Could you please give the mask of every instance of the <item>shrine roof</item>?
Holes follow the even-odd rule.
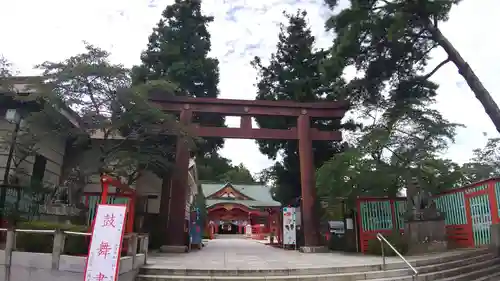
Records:
[[[262,201],[246,200],[242,200],[220,199],[207,199],[206,202],[207,208],[218,204],[240,204],[249,208],[270,207],[280,207],[281,205],[280,203],[275,201],[269,202]]]
[[[248,207],[277,207],[282,205],[272,198],[270,189],[267,186],[258,184],[250,185],[244,185],[227,183],[225,184],[202,184],[202,189],[204,194],[207,198],[221,190],[227,187],[232,187],[236,191],[240,193],[249,198],[249,200],[241,200],[229,198],[219,198],[207,199],[207,207],[217,204],[222,203],[233,203],[240,204],[244,205]]]

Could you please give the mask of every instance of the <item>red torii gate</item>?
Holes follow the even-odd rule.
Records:
[[[322,119],[342,119],[348,107],[348,103],[341,101],[313,102],[303,103],[288,101],[242,100],[207,98],[176,97],[164,96],[159,93],[153,95],[149,100],[157,105],[164,111],[180,113],[180,122],[190,127],[193,134],[199,137],[216,137],[229,138],[299,140],[299,149],[301,180],[302,206],[305,245],[310,247],[319,246],[319,222],[314,213],[314,202],[316,197],[314,167],[312,145],[312,140],[342,141],[341,131],[321,131],[315,128],[311,128],[311,118]],[[168,210],[171,210],[167,225],[169,232],[167,246],[185,246],[184,227],[184,217],[187,189],[189,154],[187,143],[183,138],[179,138],[176,147],[176,161],[171,186],[170,205],[168,209],[162,208],[167,214],[162,212],[162,216],[168,216]],[[198,124],[192,124],[193,113],[216,113],[225,116],[241,116],[240,128],[214,127],[205,127]],[[252,128],[252,117],[265,116],[271,117],[284,116],[297,117],[297,127],[289,129],[278,129]],[[162,202],[165,197],[162,193]]]

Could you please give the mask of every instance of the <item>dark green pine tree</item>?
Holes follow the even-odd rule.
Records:
[[[342,89],[345,84],[340,77],[324,77],[322,63],[327,53],[321,50],[315,51],[313,47],[315,40],[306,21],[307,12],[299,10],[295,15],[285,14],[289,24],[281,26],[276,52],[271,56],[269,65],[265,66],[257,56],[252,62],[253,66],[259,71],[259,76],[257,84],[258,89],[257,100],[289,100],[301,102],[306,102],[328,100],[333,100],[341,98]],[[274,170],[276,179],[275,198],[285,204],[291,204],[301,195],[300,184],[300,172],[298,146],[298,141],[263,140],[258,142],[261,152],[274,159],[280,151],[284,157],[283,163],[276,163]],[[341,145],[337,142],[331,141],[315,141],[313,147],[315,164],[316,168],[320,167],[323,163],[341,150]],[[266,117],[255,120],[261,128],[268,128],[285,129],[296,126],[297,119],[285,117]],[[324,130],[338,130],[340,126],[340,121],[314,121],[312,126]]]
[[[216,98],[219,93],[217,88],[219,80],[218,60],[207,56],[211,48],[210,35],[206,26],[214,19],[201,14],[201,0],[175,0],[174,4],[167,6],[163,12],[162,17],[150,36],[147,48],[141,55],[142,65],[133,68],[132,75],[133,83],[138,84],[154,80],[166,80],[177,85],[176,95],[203,98]],[[203,166],[203,162],[211,161],[206,159],[218,154],[217,150],[223,146],[223,138],[212,138],[197,144],[197,155],[203,157],[198,157],[198,164]],[[193,122],[199,123],[206,126],[224,126],[224,117],[217,114],[204,113],[193,116]],[[162,226],[157,231],[153,231],[153,240],[158,241],[158,245],[162,244],[164,239],[169,239],[169,229]],[[163,176],[162,194],[170,194],[169,178],[172,176],[168,170]],[[160,206],[160,216],[168,216],[170,208],[166,199]]]
[[[175,0],[175,3],[166,7],[162,14],[162,18],[150,36],[147,48],[141,55],[142,65],[133,68],[133,83],[140,83],[150,80],[164,79],[174,83],[178,86],[177,94],[201,98],[216,98],[219,94],[218,87],[219,80],[218,59],[207,57],[211,48],[210,35],[206,26],[214,19],[201,14],[201,0]],[[209,126],[224,126],[224,117],[217,114],[204,113],[195,115],[193,122]],[[202,155],[217,151],[223,144],[223,138],[212,138],[199,145],[199,150]]]
[[[377,102],[383,99],[383,93],[389,93],[391,99],[395,104],[395,110],[419,100],[432,100],[435,96],[435,85],[431,80],[434,74],[451,61],[457,68],[458,72],[464,79],[479,101],[494,124],[498,132],[500,132],[500,108],[470,66],[440,29],[440,24],[448,20],[452,6],[459,4],[463,0],[394,0],[390,1],[380,0],[349,0],[350,5],[346,8],[332,16],[326,23],[327,28],[331,29],[335,32],[336,36],[332,50],[333,56],[332,65],[355,66],[357,70],[364,73],[364,77],[353,79],[350,84],[351,92],[357,93],[357,100],[378,106]],[[432,70],[427,67],[431,58],[430,53],[441,46],[447,57],[442,62],[434,66]],[[332,10],[337,8],[339,0],[324,0]],[[397,117],[402,111],[391,113]],[[386,85],[390,85],[389,92]]]

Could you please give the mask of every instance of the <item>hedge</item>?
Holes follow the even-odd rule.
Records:
[[[51,253],[52,251],[54,234],[25,233],[19,232],[16,235],[16,250],[21,251],[28,252]],[[88,226],[66,224],[39,221],[27,222],[19,223],[17,229],[53,230],[58,229],[65,231],[82,232],[86,232],[90,231]],[[70,255],[83,255],[87,254],[90,238],[89,236],[83,236],[67,235],[63,254]]]

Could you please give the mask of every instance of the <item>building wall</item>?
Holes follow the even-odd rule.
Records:
[[[46,163],[44,177],[43,179],[45,183],[55,185],[59,184],[62,168],[64,154],[66,142],[64,138],[55,136],[47,133],[40,133],[40,142],[33,147],[33,151],[45,157],[47,161]],[[3,182],[3,179],[13,133],[16,126],[5,119],[5,109],[0,110],[0,182]],[[21,161],[19,165],[18,176],[24,180],[29,180],[33,171],[33,165],[35,160],[35,156],[28,156]],[[14,168],[13,163],[10,168]]]
[[[150,214],[159,214],[161,199],[162,179],[152,172],[146,170],[141,172],[140,176],[135,183],[131,187],[136,189],[137,195],[139,197],[155,197],[153,198],[147,199],[147,212]],[[99,146],[96,140],[91,150],[86,151],[81,160],[81,167],[90,171],[94,168],[98,166],[98,161],[100,154]],[[189,172],[190,174],[188,178],[189,190],[186,207],[186,215],[188,214],[195,195],[197,192],[197,181],[196,166],[193,159],[191,160]],[[96,169],[95,174],[91,179],[91,183],[87,185],[84,189],[85,192],[101,192],[101,189],[98,172]],[[108,192],[113,193],[116,191],[112,186]]]
[[[143,171],[136,184],[137,192],[139,196],[155,196],[156,198],[152,198],[147,200],[147,212],[151,214],[158,214],[160,210],[161,196],[162,179],[150,171]]]

